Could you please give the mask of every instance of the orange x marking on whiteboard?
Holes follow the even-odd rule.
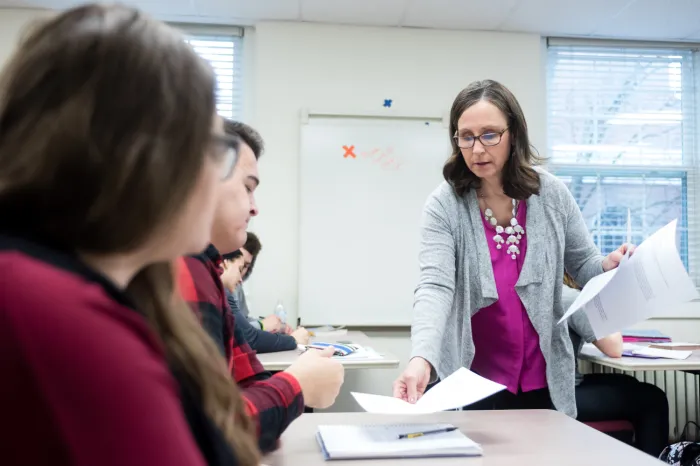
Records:
[[[349,146],[345,146],[345,145],[341,147],[345,150],[344,157],[345,158],[349,157],[356,158],[356,156],[354,152],[354,145]]]

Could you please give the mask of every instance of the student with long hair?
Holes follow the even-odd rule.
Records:
[[[102,465],[256,465],[260,459],[253,430],[237,387],[230,378],[223,358],[183,301],[174,292],[172,261],[180,255],[202,250],[209,241],[218,183],[230,177],[237,158],[237,142],[224,134],[222,119],[215,116],[214,72],[174,30],[128,7],[87,5],[58,14],[29,33],[9,63],[0,82],[0,354],[0,464]]]

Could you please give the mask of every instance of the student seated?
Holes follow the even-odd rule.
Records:
[[[220,275],[223,271],[221,251],[225,253],[237,250],[244,245],[247,235],[246,231],[249,219],[258,213],[253,194],[259,183],[257,160],[262,151],[262,141],[258,133],[249,126],[239,122],[225,121],[224,127],[226,134],[241,140],[238,160],[233,175],[218,183],[213,225],[211,229],[211,243],[200,255],[183,257],[178,264],[178,283],[180,292],[200,320],[203,326],[227,361],[231,375],[241,388],[248,412],[254,422],[260,448],[265,452],[274,449],[279,437],[290,423],[304,412],[304,407],[323,408],[330,406],[338,395],[344,376],[343,365],[331,358],[333,350],[305,352],[286,370],[272,375],[265,371],[239,328],[236,328],[234,318],[229,308]]]
[[[230,290],[242,287],[242,275],[246,270],[245,259],[240,250],[222,256],[224,269],[221,278],[225,288],[228,302],[234,317],[235,326],[240,329],[252,349],[259,353],[265,353],[295,350],[299,344],[307,344],[309,340],[309,332],[301,326],[289,335],[285,334],[268,332],[252,326],[238,307],[238,303]]]
[[[222,120],[216,115],[214,71],[175,30],[125,6],[85,5],[56,14],[30,31],[8,63],[0,80],[0,265],[0,461],[3,465],[106,466],[169,466],[258,465],[260,456],[243,398],[228,374],[226,363],[181,298],[173,297],[173,272],[170,265],[178,256],[199,251],[209,242],[217,184],[233,168],[238,142],[224,134]]]
[[[634,446],[657,458],[668,443],[669,425],[669,409],[666,394],[657,386],[639,381],[635,378],[624,374],[589,374],[581,375],[576,369],[576,402],[578,414],[577,419],[582,422],[589,422],[619,420],[628,420],[634,427]],[[597,340],[583,312],[577,312],[571,317],[586,323],[577,326],[578,333],[570,328],[570,335],[574,346],[575,356],[579,354],[584,341],[592,343],[607,356],[616,358],[621,357],[623,343],[621,334],[617,333]],[[570,277],[565,276],[565,284],[562,294],[562,302],[564,309],[568,309],[578,294],[577,286]]]
[[[232,308],[234,307],[233,300],[237,301],[235,305],[247,319],[253,327],[271,332],[280,332],[288,334],[292,333],[292,329],[288,325],[284,324],[278,316],[274,314],[269,315],[261,319],[250,315],[244,291],[242,286],[237,286],[231,291],[227,290],[227,298]],[[250,276],[258,256],[262,248],[261,244],[257,236],[253,232],[248,232],[248,236],[245,245],[240,249],[233,253],[223,255],[224,259],[230,259],[233,254],[241,254],[244,262],[244,268],[242,272],[243,281],[247,281]]]

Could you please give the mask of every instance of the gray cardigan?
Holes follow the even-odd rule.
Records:
[[[472,336],[471,316],[497,301],[498,297],[487,242],[477,198],[473,189],[460,199],[448,183],[444,182],[428,198],[423,214],[419,257],[420,277],[415,293],[412,332],[412,357],[422,357],[432,365],[436,376],[444,378],[462,366],[470,368],[475,352]],[[527,215],[525,229],[528,243],[523,268],[516,285],[516,290],[540,339],[540,347],[546,362],[546,376],[552,400],[556,409],[572,417],[576,416],[574,389],[574,355],[567,324],[556,325],[564,311],[561,304],[564,268],[582,287],[594,276],[602,273],[602,256],[592,240],[576,202],[564,184],[554,176],[539,169],[541,184],[540,194],[531,196],[527,201]]]

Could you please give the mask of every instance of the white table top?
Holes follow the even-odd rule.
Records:
[[[669,371],[692,370],[700,370],[700,351],[695,351],[685,360],[659,359],[651,359],[631,357],[611,358],[606,356],[591,344],[585,344],[582,349],[579,358],[592,363],[624,371]]]
[[[333,343],[345,343],[349,342],[358,344],[364,347],[370,347],[379,353],[383,359],[366,360],[358,359],[348,359],[338,358],[346,369],[389,368],[395,368],[399,366],[399,359],[392,355],[375,346],[370,338],[363,333],[358,331],[350,331],[345,335],[312,337],[310,341],[317,341]],[[259,354],[257,355],[264,368],[269,371],[279,371],[287,369],[301,354],[298,350]]]
[[[315,437],[318,424],[346,424],[409,423],[429,422],[455,424],[467,436],[482,446],[485,454],[481,457],[406,459],[367,461],[335,461],[327,463],[336,466],[362,466],[366,465],[399,466],[409,465],[422,466],[451,465],[458,466],[617,466],[624,465],[647,466],[661,466],[662,462],[619,441],[553,410],[515,410],[511,411],[478,411],[444,412],[422,416],[392,416],[363,413],[338,413],[304,414],[292,424],[282,436],[280,449],[265,457],[261,463],[272,466],[319,466],[325,464]]]

